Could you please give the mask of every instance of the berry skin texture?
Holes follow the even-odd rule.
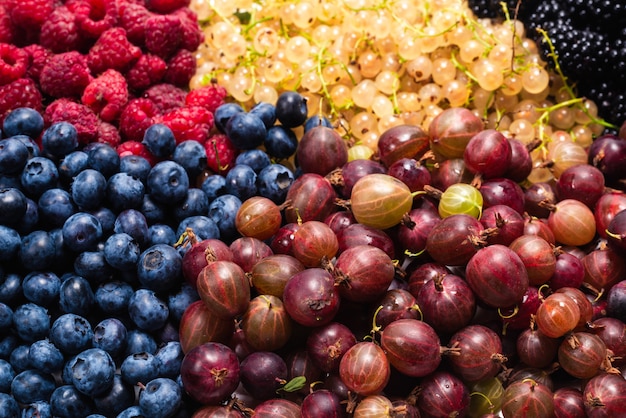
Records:
[[[122,74],[115,70],[109,69],[93,80],[85,89],[81,98],[82,103],[86,105],[94,111],[103,121],[108,122],[116,120],[121,113],[128,100],[128,88],[126,80]]]
[[[78,140],[80,144],[87,144],[96,140],[98,132],[98,126],[100,121],[97,115],[88,107],[80,103],[75,102],[69,99],[62,98],[54,101],[44,110],[44,120],[48,126],[56,122],[66,121],[73,124],[76,128],[78,136]]]
[[[101,34],[117,25],[117,15],[118,15],[116,2],[112,1],[90,0],[71,0],[66,3],[69,9],[75,14],[77,23],[79,27],[81,35],[92,39],[97,39]]]
[[[145,46],[148,51],[165,59],[168,59],[178,49],[183,37],[182,23],[178,17],[171,15],[154,15],[146,20],[145,27]]]
[[[146,129],[152,124],[152,119],[158,115],[158,107],[151,100],[143,98],[139,98],[130,100],[122,111],[119,122],[119,126],[120,134],[124,140],[138,141],[142,140]]]
[[[23,77],[26,73],[28,64],[28,53],[16,46],[5,43],[0,43],[0,85],[4,85]]]
[[[18,1],[15,1],[10,9],[10,17],[15,25],[21,28],[32,30],[38,30],[48,18],[55,8],[55,4],[54,0],[22,0]]]
[[[13,43],[14,33],[14,26],[11,20],[11,18],[7,9],[4,5],[0,5],[0,42],[5,43]]]
[[[192,52],[181,48],[167,63],[167,70],[164,76],[164,81],[171,84],[181,87],[187,87],[196,70],[196,59]]]
[[[179,8],[186,7],[190,5],[190,0],[146,0],[145,2],[148,9],[154,12],[161,13],[170,13]]]
[[[141,55],[141,49],[130,42],[126,35],[126,31],[120,27],[114,27],[104,32],[90,49],[87,55],[87,61],[89,66],[94,74],[99,74],[108,69],[114,69],[124,73]]]
[[[162,83],[153,86],[144,91],[143,98],[149,99],[154,103],[155,103],[161,114],[167,113],[171,110],[181,107],[185,104],[186,91],[180,88],[167,83]]]
[[[155,55],[149,54],[143,54],[126,74],[126,78],[130,89],[137,91],[142,91],[161,82],[168,69],[167,63],[161,58]]]
[[[207,156],[207,166],[216,173],[224,175],[235,165],[235,161],[239,151],[225,134],[214,134],[204,143]]]
[[[3,86],[0,86],[0,122],[2,122],[7,114],[12,110],[21,107],[29,107],[41,112],[43,108],[42,97],[40,92],[33,80],[26,78],[22,78]]]
[[[51,14],[47,20],[43,23],[40,34],[39,40],[39,44],[55,53],[67,52],[73,50],[78,50],[81,42],[80,39],[79,28],[76,21],[76,16],[66,6],[58,6]]]
[[[148,18],[152,16],[152,13],[141,4],[137,4],[130,2],[121,5],[120,10],[119,25],[126,30],[128,39],[134,44],[141,47],[145,46],[145,23]]]
[[[76,51],[72,51],[54,55],[50,58],[41,71],[40,80],[41,90],[46,94],[55,98],[70,97],[80,97],[87,85],[91,82],[93,78],[84,56]]]
[[[182,30],[183,34],[180,47],[189,51],[196,51],[204,40],[204,34],[198,25],[198,15],[189,8],[181,8],[172,13],[172,14],[179,17],[182,25]]]
[[[212,84],[189,91],[185,99],[186,106],[201,106],[203,107],[212,113],[214,113],[218,107],[225,103],[225,99],[227,95],[227,92],[225,88],[217,84]]]
[[[27,69],[26,76],[32,79],[38,83],[40,79],[40,75],[43,68],[48,61],[54,54],[51,50],[40,45],[36,44],[32,44],[22,48],[28,53],[29,59],[29,64]]]
[[[102,121],[98,124],[97,137],[96,141],[100,143],[104,143],[109,145],[115,149],[121,142],[121,136],[117,127],[113,124],[106,122]]]
[[[184,106],[168,112],[161,116],[156,118],[155,123],[162,123],[170,128],[173,132],[176,139],[176,144],[180,143],[187,140],[195,140],[203,144],[207,139],[214,123],[213,114],[204,108],[196,106],[190,107]]]

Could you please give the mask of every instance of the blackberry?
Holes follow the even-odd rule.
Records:
[[[478,18],[497,18],[499,19],[506,18],[501,4],[502,0],[470,0],[469,3],[470,8]],[[532,10],[542,3],[540,0],[527,0],[520,2],[517,18],[522,21],[526,19]],[[504,0],[510,16],[512,19],[515,15],[515,11],[517,6],[518,0]]]

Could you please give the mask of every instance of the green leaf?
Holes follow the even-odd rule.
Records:
[[[303,388],[306,382],[306,377],[304,376],[297,376],[292,379],[283,386],[282,389],[283,390],[287,392],[294,392],[299,390]]]

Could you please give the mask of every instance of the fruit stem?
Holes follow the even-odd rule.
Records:
[[[471,392],[470,395],[470,397],[476,395],[480,396],[486,400],[489,405],[489,408],[492,412],[494,408],[494,405],[490,398],[481,392]]]

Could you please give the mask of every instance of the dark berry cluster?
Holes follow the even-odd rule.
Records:
[[[600,116],[609,122],[619,126],[626,118],[626,5],[621,2],[606,0],[550,0],[546,1],[528,0],[520,0],[517,17],[526,25],[528,35],[537,42],[544,57],[551,66],[550,49],[542,34],[536,31],[537,27],[545,30],[554,46],[562,71],[576,89],[578,95],[590,98],[597,104]],[[504,13],[499,0],[470,0],[470,7],[480,17],[503,18]],[[515,9],[518,5],[518,0],[507,0],[506,4],[510,12],[511,17],[515,16]]]

